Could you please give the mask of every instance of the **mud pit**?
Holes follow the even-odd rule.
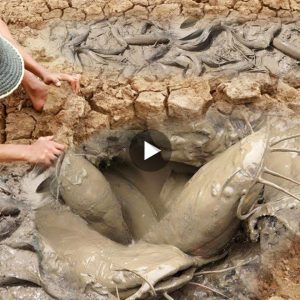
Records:
[[[138,74],[151,74],[160,77],[170,74],[174,76],[181,73],[184,77],[189,76],[199,76],[206,73],[213,77],[217,77],[222,75],[233,76],[243,71],[264,72],[279,76],[283,76],[290,71],[299,71],[297,61],[300,57],[300,52],[296,49],[299,42],[298,25],[296,20],[282,24],[280,19],[268,23],[264,20],[252,20],[248,18],[235,17],[207,19],[199,19],[195,18],[171,21],[167,26],[162,23],[150,19],[145,21],[119,17],[115,19],[102,19],[83,24],[75,25],[69,22],[62,22],[53,26],[50,35],[50,39],[59,44],[62,53],[74,64],[78,64],[83,68],[89,68],[102,70],[112,68],[118,69],[121,75],[126,77]]]
[[[48,1],[31,2],[3,1],[3,15],[18,39],[40,61],[54,70],[81,71],[83,76],[81,95],[75,96],[67,89],[50,88],[48,101],[42,114],[34,113],[21,90],[1,104],[1,142],[28,143],[42,135],[51,134],[75,150],[60,160],[55,168],[47,171],[18,166],[3,166],[1,190],[0,247],[0,299],[93,299],[153,297],[171,299],[296,299],[300,297],[299,286],[299,137],[277,143],[280,139],[299,134],[299,70],[297,49],[299,36],[298,6],[297,2],[251,1],[124,1],[120,4],[113,1]],[[134,168],[121,149],[127,148],[132,134],[147,128],[160,130],[169,137],[172,147],[171,163],[158,173],[147,173]],[[138,45],[131,39],[144,32],[148,35],[147,45]],[[123,48],[120,53],[111,53],[111,49]],[[95,46],[97,33],[102,44]],[[197,48],[181,49],[183,45]]]

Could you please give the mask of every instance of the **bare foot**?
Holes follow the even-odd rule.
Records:
[[[32,103],[33,107],[37,112],[41,112],[47,99],[48,95],[48,90],[47,86],[32,73],[28,71],[25,71],[25,74],[22,83],[23,86]]]

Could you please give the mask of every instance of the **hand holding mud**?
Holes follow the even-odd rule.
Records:
[[[59,155],[60,155],[64,152],[65,148],[65,146],[56,142],[53,140],[53,136],[49,136],[47,137],[43,137],[39,138],[36,142],[29,146],[28,147],[26,152],[25,153],[25,160],[30,163],[35,164],[41,164],[46,166],[50,166],[55,162]]]

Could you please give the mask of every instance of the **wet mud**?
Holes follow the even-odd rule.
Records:
[[[274,284],[274,292],[281,291],[278,286],[282,283],[271,273],[270,265],[281,251],[290,251],[297,243],[299,235],[299,186],[297,168],[299,136],[299,122],[274,118],[265,123],[255,133],[247,134],[241,141],[227,148],[222,154],[212,155],[204,167],[196,168],[193,163],[170,162],[168,166],[154,174],[138,171],[120,152],[127,139],[118,131],[97,136],[103,141],[102,147],[108,147],[107,139],[115,141],[106,153],[101,148],[102,160],[89,160],[88,144],[93,145],[95,138],[85,144],[85,156],[81,147],[66,155],[52,171],[33,170],[23,179],[26,184],[31,177],[31,191],[21,186],[21,193],[14,202],[3,201],[3,214],[9,215],[18,222],[14,230],[1,240],[1,250],[7,258],[1,268],[5,274],[1,282],[2,287],[25,282],[38,286],[33,293],[38,293],[39,286],[51,297],[62,299],[78,299],[105,299],[113,296],[122,299],[134,299],[168,297],[183,299],[189,295],[196,297],[261,299],[265,289],[262,285]],[[98,230],[112,223],[116,226],[116,215],[108,214],[96,219],[86,212],[103,204],[113,206],[118,212],[117,221],[123,223],[132,242],[116,239],[119,233],[124,238],[123,226],[110,231]],[[57,285],[60,280],[70,293],[66,296]],[[83,188],[89,176],[98,183]],[[102,191],[106,186],[109,193],[104,199]],[[221,165],[223,170],[217,176],[216,171]],[[10,265],[20,266],[11,272]],[[124,137],[119,141],[111,136]],[[9,187],[3,186],[9,195]],[[30,198],[37,200],[30,204]],[[78,196],[85,201],[76,200]]]
[[[178,18],[164,23],[152,20],[141,20],[116,18],[99,20],[84,24],[77,24],[75,28],[72,23],[53,24],[50,40],[60,45],[62,55],[66,57],[69,62],[87,69],[99,70],[116,69],[125,77],[141,74],[152,74],[160,77],[167,74],[187,76],[200,76],[204,74],[214,77],[227,75],[232,76],[245,71],[270,73],[275,76],[284,76],[291,70],[299,72],[297,61],[300,57],[300,53],[297,49],[299,42],[298,21],[294,20],[284,23],[280,20],[269,21],[263,20],[252,20],[248,18],[236,17],[223,18],[186,20]]]

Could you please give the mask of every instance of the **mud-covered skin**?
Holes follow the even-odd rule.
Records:
[[[134,184],[124,178],[121,174],[116,171],[107,171],[103,173],[105,177],[108,181],[110,185],[113,192],[121,205],[124,218],[125,221],[128,226],[130,232],[135,240],[139,240],[144,236],[151,226],[157,223],[157,215],[154,209],[148,202],[145,197]]]
[[[20,212],[20,210],[11,198],[5,195],[1,195],[0,200],[0,216],[15,216],[19,214]]]
[[[156,284],[160,283],[160,288],[162,292],[174,289],[184,284],[185,280],[178,279],[178,285],[174,282],[169,281],[170,277],[180,271],[188,270],[194,267],[198,267],[208,263],[216,259],[203,259],[199,257],[191,257],[185,254],[175,247],[166,245],[152,245],[141,242],[130,246],[123,246],[112,241],[106,238],[95,231],[91,230],[81,218],[64,209],[58,210],[54,210],[50,208],[42,208],[37,213],[36,222],[38,230],[44,243],[53,249],[57,255],[61,258],[65,257],[73,268],[76,275],[80,277],[85,284],[92,282],[100,284],[114,294],[117,286],[120,293],[125,292],[130,300],[139,299],[154,292]],[[187,275],[186,280],[190,279]],[[166,289],[163,288],[165,283]]]
[[[240,199],[248,194],[255,185],[263,166],[263,160],[267,146],[268,136],[266,128],[247,137],[221,154],[201,168],[186,185],[176,200],[168,214],[155,226],[154,226],[144,238],[144,240],[150,243],[161,244],[170,244],[175,246],[187,253],[192,253],[196,255],[210,255],[217,252],[224,247],[233,236],[237,229],[239,222],[236,213]],[[247,207],[249,208],[255,203],[256,199],[255,194],[258,195],[263,188],[262,186],[247,200]],[[222,172],[215,171],[222,165]]]
[[[164,215],[172,209],[173,204],[176,199],[180,194],[184,187],[188,182],[191,178],[192,174],[183,173],[171,172],[169,176],[165,182],[161,190],[160,194],[160,198],[163,214],[161,215]]]
[[[280,38],[275,38],[272,43],[274,47],[282,52],[287,55],[293,58],[293,59],[300,60],[300,52],[298,47],[291,44],[285,41],[278,39]]]
[[[300,196],[300,171],[299,167],[300,163],[299,153],[300,147],[300,140],[299,136],[300,130],[300,124],[298,119],[282,119],[272,122],[271,136],[270,143],[273,144],[273,151],[269,151],[265,163],[265,167],[268,171],[264,178],[298,197]],[[250,235],[253,240],[259,239],[259,231],[257,227],[259,220],[266,219],[271,217],[284,226],[289,233],[292,239],[299,238],[299,228],[300,226],[299,219],[292,216],[299,216],[300,212],[300,202],[293,197],[275,189],[270,186],[265,186],[264,191],[264,203],[258,204],[253,211],[253,215],[248,219],[249,225]],[[284,140],[289,137],[292,138]]]
[[[57,179],[61,195],[66,204],[72,208],[74,212],[78,214],[89,222],[90,226],[102,234],[111,238],[121,243],[126,244],[130,242],[131,238],[122,214],[120,205],[112,191],[109,184],[99,170],[84,158],[83,157],[72,152],[68,152],[65,156],[61,165],[59,175]]]

